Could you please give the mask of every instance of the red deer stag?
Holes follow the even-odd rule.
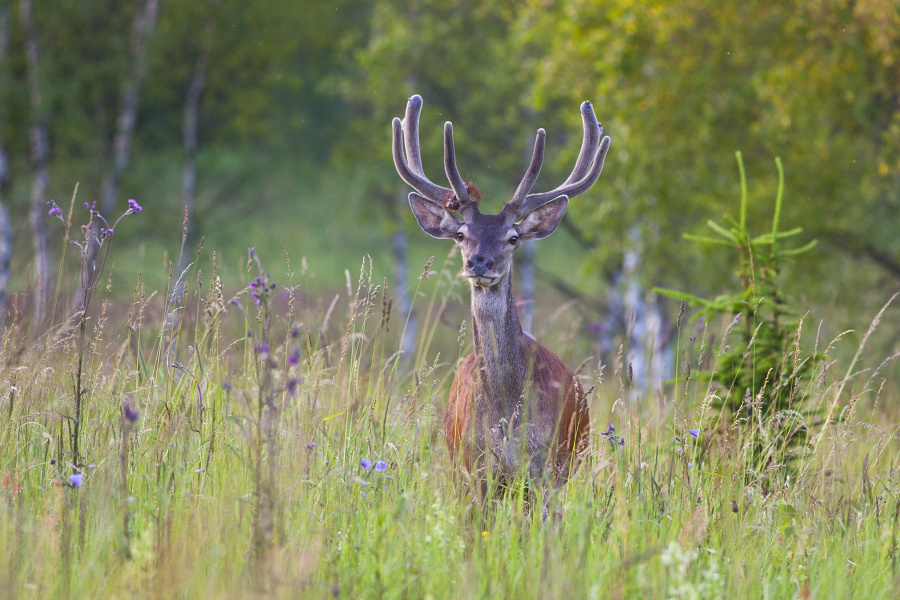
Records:
[[[523,474],[538,482],[545,478],[557,485],[564,483],[577,465],[579,453],[588,445],[589,417],[584,391],[572,372],[554,353],[522,330],[514,301],[512,277],[513,251],[525,241],[546,238],[556,229],[565,212],[569,198],[585,193],[598,179],[610,144],[588,101],[580,105],[585,137],[573,171],[563,185],[545,193],[530,193],[538,177],[543,161],[545,131],[538,129],[532,160],[520,185],[498,215],[481,214],[477,204],[480,194],[472,184],[466,185],[457,170],[451,122],[444,123],[444,169],[452,189],[437,185],[424,176],[417,128],[423,100],[417,94],[409,99],[404,120],[393,119],[393,159],[400,178],[417,191],[409,194],[409,204],[421,228],[432,237],[456,240],[462,253],[463,275],[470,283],[475,349],[462,363],[452,385],[444,419],[444,431],[450,451],[472,475],[490,474],[496,481],[507,482]]]

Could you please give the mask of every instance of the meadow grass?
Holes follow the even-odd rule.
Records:
[[[202,272],[195,264],[187,274],[185,300],[179,304],[136,285],[131,303],[96,302],[86,321],[80,465],[71,461],[79,330],[70,320],[46,332],[31,331],[26,319],[7,321],[2,336],[0,375],[0,588],[8,598],[317,598],[770,598],[893,597],[900,582],[898,559],[900,492],[893,389],[867,366],[864,335],[853,363],[838,365],[830,356],[845,339],[826,344],[807,393],[821,416],[806,445],[788,457],[771,444],[773,426],[763,417],[747,423],[710,409],[713,390],[689,376],[718,357],[730,338],[708,333],[719,324],[679,332],[679,383],[635,391],[622,358],[607,366],[584,355],[578,374],[589,394],[593,434],[590,448],[574,478],[544,499],[549,517],[533,509],[521,487],[481,505],[452,463],[439,431],[447,390],[460,360],[471,349],[471,335],[462,327],[457,340],[439,325],[462,292],[454,277],[457,256],[431,267],[415,291],[421,334],[414,358],[396,354],[404,322],[390,310],[390,291],[372,275],[371,259],[334,303],[310,297],[287,259],[269,272],[252,252],[237,296],[226,297],[214,256]],[[768,448],[766,465],[751,462],[758,445]],[[599,435],[613,425],[616,437]]]

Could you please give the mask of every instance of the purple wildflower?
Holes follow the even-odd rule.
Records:
[[[53,216],[61,216],[62,212],[60,208],[57,206],[52,206],[48,212],[48,215]]]
[[[110,236],[114,234],[114,228],[110,227],[111,228],[106,229],[105,234],[106,232],[106,235]]]
[[[373,464],[371,460],[367,459],[363,459],[360,461],[360,465],[363,469],[368,470],[372,469]]]
[[[375,471],[380,472],[382,473],[386,471],[387,467],[387,463],[386,462],[382,460],[377,460],[374,465]]]
[[[615,427],[610,423],[608,423],[608,427],[606,431],[600,433],[599,435],[606,438],[613,446],[619,445],[620,446],[624,446],[624,438],[616,435],[615,432]]]
[[[310,442],[306,444],[306,448],[309,450],[313,450],[316,446],[316,443],[314,442]]]
[[[700,432],[700,430],[695,428],[696,429],[690,429],[689,428],[688,433],[695,438],[699,438]]]
[[[285,387],[288,392],[290,397],[296,397],[298,392],[298,388],[299,380],[294,378],[288,380]]]
[[[130,406],[130,402],[126,400],[123,405],[123,414],[126,420],[130,422],[135,422],[139,418],[139,414],[137,410]]]
[[[297,365],[299,362],[300,354],[300,350],[299,346],[295,346],[292,352],[289,356],[288,361],[290,365]]]
[[[76,473],[69,476],[69,482],[72,487],[79,488],[83,485],[84,475],[80,473]]]
[[[269,354],[270,350],[270,346],[267,344],[259,344],[256,349],[258,353],[266,355]]]
[[[133,199],[129,199],[128,201],[129,209],[132,213],[137,213],[142,211],[142,207],[140,205],[137,201]]]
[[[255,248],[253,247],[249,247],[248,249],[248,253],[251,257],[252,256],[255,254]]]

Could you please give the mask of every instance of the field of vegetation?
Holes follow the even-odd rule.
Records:
[[[887,0],[774,3],[769,0],[376,0],[44,2],[0,0],[0,598],[893,598],[900,587],[900,422],[900,299],[900,2]],[[442,186],[443,122],[453,121],[460,173],[484,193],[484,212],[496,212],[523,178],[536,128],[546,129],[546,161],[534,191],[550,190],[570,174],[582,135],[578,106],[589,100],[612,143],[599,184],[570,204],[557,234],[516,257],[516,292],[526,327],[573,369],[589,396],[592,435],[578,472],[559,490],[523,479],[482,503],[470,478],[455,467],[440,430],[450,382],[473,345],[469,295],[453,245],[421,234],[392,161],[390,123],[413,93],[425,98],[420,130],[423,170]]]
[[[2,334],[0,377],[6,383],[0,432],[0,585],[7,597],[114,598],[367,597],[678,598],[892,597],[899,583],[900,491],[896,418],[888,397],[897,393],[869,363],[866,344],[884,314],[873,315],[870,330],[832,340],[812,338],[809,357],[788,339],[778,380],[767,381],[740,411],[719,407],[729,394],[703,377],[742,343],[734,321],[677,319],[677,380],[635,391],[622,357],[602,365],[558,324],[546,327],[546,341],[575,368],[589,396],[593,436],[582,465],[565,487],[534,496],[519,485],[481,505],[466,477],[455,469],[438,431],[449,382],[471,343],[469,331],[441,325],[449,306],[462,302],[466,292],[456,278],[458,255],[425,266],[414,300],[423,320],[414,358],[396,353],[404,323],[393,314],[383,282],[373,278],[370,259],[328,305],[306,292],[303,271],[285,255],[274,260],[249,250],[241,282],[221,280],[215,253],[203,249],[185,276],[184,303],[175,306],[137,280],[131,302],[108,301],[109,272],[100,272],[88,295],[88,310],[46,332],[30,331],[27,318],[10,322]],[[787,394],[798,406],[778,413],[767,411],[765,398],[781,385],[803,385]],[[752,364],[759,341],[752,339],[739,353]],[[132,211],[116,230],[137,226],[140,215]]]

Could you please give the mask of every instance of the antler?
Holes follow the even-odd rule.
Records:
[[[409,99],[404,120],[394,118],[392,123],[393,135],[392,146],[394,163],[400,177],[424,197],[447,208],[461,213],[472,209],[477,210],[476,204],[470,200],[466,186],[457,170],[453,138],[452,125],[448,120],[444,127],[444,157],[445,173],[453,189],[446,188],[433,183],[425,176],[422,164],[418,130],[419,118],[423,102],[421,96],[415,95]],[[402,136],[405,148],[405,157],[401,143]]]
[[[588,191],[599,178],[610,143],[609,135],[601,139],[603,129],[596,117],[590,102],[584,101],[581,106],[584,134],[582,146],[573,171],[562,185],[548,192],[531,194],[529,192],[536,181],[542,165],[545,134],[543,129],[538,129],[532,161],[513,197],[504,207],[504,211],[508,210],[513,211],[517,219],[559,196],[565,195],[571,198]]]

